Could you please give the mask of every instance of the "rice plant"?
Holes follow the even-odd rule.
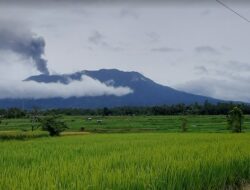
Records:
[[[47,189],[125,189],[152,189],[185,190],[197,189],[195,190],[238,188],[250,179],[250,133],[238,134],[174,133],[165,134],[165,133],[138,133],[136,134],[93,134],[82,136],[69,136],[54,138],[43,138],[24,141],[4,141],[0,142],[0,189],[16,189],[20,190]]]

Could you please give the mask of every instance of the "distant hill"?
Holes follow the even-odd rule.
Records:
[[[162,105],[164,104],[169,105],[182,103],[187,104],[196,103],[203,103],[207,100],[211,103],[216,103],[220,101],[220,100],[215,99],[208,97],[196,95],[176,90],[167,86],[164,86],[156,83],[150,79],[137,72],[124,72],[119,70],[113,69],[103,69],[96,71],[88,71],[88,70],[77,72],[72,74],[54,75],[42,75],[32,76],[24,80],[27,81],[33,81],[47,83],[57,82],[65,84],[68,84],[70,80],[81,80],[82,76],[85,75],[98,80],[103,83],[107,84],[107,85],[116,87],[121,86],[126,86],[131,88],[134,92],[130,94],[121,97],[113,96],[82,97],[76,98],[77,97],[67,98],[59,98],[37,99],[38,100],[30,99],[26,99],[22,100],[18,99],[8,99],[0,100],[0,107],[22,107],[29,108],[35,106],[46,108],[89,108],[106,107],[129,106],[145,106]]]

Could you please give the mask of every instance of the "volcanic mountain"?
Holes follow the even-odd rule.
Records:
[[[142,106],[165,105],[170,105],[183,103],[185,104],[200,103],[204,103],[206,100],[211,103],[216,103],[220,101],[216,99],[212,98],[188,93],[176,90],[167,86],[161,85],[157,83],[137,72],[126,72],[115,69],[103,69],[96,71],[90,71],[86,70],[70,74],[54,75],[49,75],[43,74],[35,76],[31,76],[23,81],[32,81],[40,83],[61,83],[65,85],[69,84],[72,81],[80,81],[84,75],[99,81],[109,86],[118,87],[129,87],[133,92],[123,96],[108,95],[98,96],[91,96],[75,97],[63,98],[59,97],[55,98],[33,99],[4,99],[0,100],[0,107],[21,107],[30,108],[36,106],[43,108],[96,108],[107,107],[130,106]]]

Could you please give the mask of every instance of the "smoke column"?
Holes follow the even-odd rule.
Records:
[[[45,40],[41,37],[36,36],[36,35],[29,31],[12,30],[8,27],[4,28],[3,26],[0,26],[0,50],[8,50],[18,54],[28,59],[32,59],[38,71],[39,71],[44,74],[49,74],[49,72],[47,66],[47,62],[48,61],[43,58],[45,46]]]

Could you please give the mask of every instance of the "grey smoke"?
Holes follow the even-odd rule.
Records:
[[[19,30],[21,29],[16,30],[15,28],[3,27],[6,25],[2,25],[1,27],[0,25],[0,50],[4,50],[11,51],[18,54],[27,59],[32,59],[38,71],[45,74],[49,74],[49,72],[47,66],[47,62],[48,61],[43,58],[45,46],[45,40],[41,37],[39,37],[27,30]]]

